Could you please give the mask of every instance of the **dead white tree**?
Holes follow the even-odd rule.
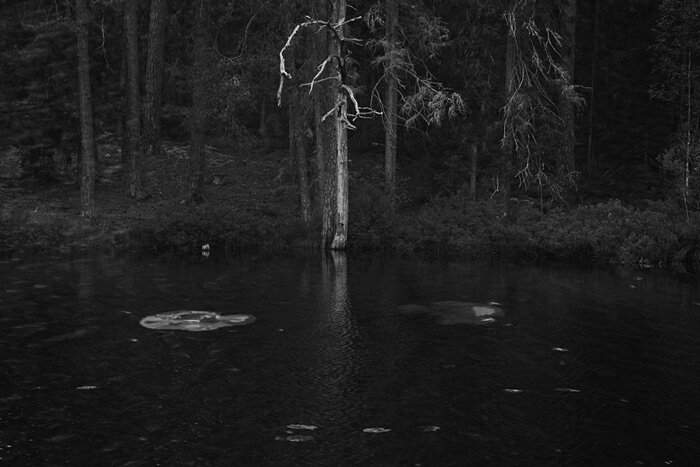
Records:
[[[332,86],[332,98],[327,100],[325,109],[320,117],[322,123],[331,118],[335,121],[335,130],[330,132],[332,141],[327,141],[322,145],[324,154],[320,155],[325,162],[325,180],[323,194],[323,222],[321,232],[321,241],[322,247],[334,250],[345,250],[347,243],[349,209],[348,158],[347,131],[355,128],[353,122],[360,118],[367,118],[377,113],[370,108],[360,106],[356,98],[354,89],[348,81],[348,45],[360,43],[357,39],[346,37],[345,30],[348,24],[361,18],[346,19],[346,0],[334,0],[332,10],[328,20],[309,18],[295,27],[279,53],[280,67],[280,82],[277,94],[278,105],[281,106],[285,81],[293,79],[285,63],[285,53],[292,48],[295,39],[304,28],[311,28],[326,32],[327,37],[326,56],[318,66],[316,73],[310,82],[301,84],[311,97],[321,86]]]

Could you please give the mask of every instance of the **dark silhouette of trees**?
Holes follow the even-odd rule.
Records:
[[[90,16],[85,0],[76,0],[76,22],[79,94],[81,142],[80,157],[80,181],[81,215],[88,218],[94,217],[95,213],[94,195],[96,171],[96,152],[94,144],[92,99],[91,95],[90,64],[88,29],[88,24],[90,20]]]
[[[125,0],[124,9],[124,28],[125,32],[127,77],[126,82],[126,114],[124,146],[123,150],[126,156],[124,158],[127,168],[127,192],[130,197],[137,198],[143,196],[141,184],[140,163],[142,150],[141,131],[140,86],[140,69],[138,45],[138,0]]]
[[[206,161],[205,142],[205,137],[207,117],[207,92],[206,88],[207,48],[208,35],[207,28],[207,0],[197,0],[193,5],[195,22],[194,27],[193,61],[191,73],[192,103],[190,114],[191,135],[190,146],[190,196],[193,202],[200,203],[206,201],[205,186]]]
[[[148,51],[145,80],[145,94],[143,104],[143,135],[145,152],[147,156],[158,156],[161,151],[161,136],[162,92],[164,65],[165,19],[166,20],[168,0],[151,0],[150,17],[148,36]]]

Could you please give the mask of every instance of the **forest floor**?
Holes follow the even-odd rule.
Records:
[[[98,174],[95,191],[95,219],[89,220],[80,217],[80,194],[75,181],[68,177],[53,182],[40,182],[30,177],[20,178],[20,160],[18,151],[13,148],[0,149],[0,250],[32,247],[87,248],[117,246],[134,229],[153,228],[155,223],[181,217],[195,216],[205,211],[247,212],[269,217],[288,216],[297,210],[294,193],[295,189],[289,182],[289,165],[286,151],[272,150],[251,144],[244,149],[206,146],[207,164],[206,194],[208,202],[201,206],[193,205],[188,198],[189,161],[187,145],[165,141],[162,156],[155,158],[147,158],[142,161],[142,183],[145,193],[144,199],[137,200],[127,197],[125,186],[125,172],[116,138],[107,134],[98,140]]]
[[[284,147],[275,148],[273,142],[252,138],[234,145],[223,141],[207,146],[206,204],[196,205],[188,200],[189,159],[187,143],[165,142],[163,155],[142,162],[142,180],[146,196],[139,201],[126,196],[124,171],[117,137],[107,134],[98,139],[99,167],[95,193],[96,216],[90,220],[80,217],[80,194],[72,177],[45,183],[21,175],[19,152],[16,147],[0,148],[0,254],[20,250],[47,250],[104,249],[114,251],[145,249],[158,251],[197,250],[207,243],[216,251],[263,249],[278,251],[318,247],[318,232],[301,224],[294,168]],[[545,202],[526,196],[511,199],[505,208],[502,199],[486,196],[473,201],[465,188],[442,194],[434,192],[435,182],[424,175],[432,172],[418,162],[405,161],[402,171],[398,213],[391,210],[381,187],[381,155],[357,154],[351,160],[351,219],[348,245],[351,249],[382,250],[400,254],[423,252],[465,257],[493,255],[521,261],[556,261],[572,263],[622,263],[649,266],[687,259],[700,260],[700,213],[687,213],[674,201],[659,201],[652,178],[643,183],[641,174],[627,186],[616,181],[613,173],[598,186],[587,186],[584,192],[589,197],[572,204]]]

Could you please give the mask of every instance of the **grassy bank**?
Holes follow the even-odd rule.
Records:
[[[167,145],[167,157],[144,161],[144,180],[150,196],[138,202],[125,197],[122,163],[111,155],[118,150],[108,141],[101,143],[101,173],[96,190],[97,217],[90,220],[79,218],[79,191],[70,183],[42,185],[29,180],[0,179],[0,251],[94,249],[119,250],[147,249],[155,251],[196,250],[206,243],[219,250],[251,250],[284,251],[314,248],[318,245],[317,228],[308,228],[301,223],[292,168],[284,150],[270,151],[263,147],[207,148],[209,163],[208,203],[198,206],[187,201],[187,154],[185,146]],[[693,213],[688,221],[685,212],[672,202],[648,202],[635,208],[616,200],[587,205],[542,208],[537,202],[513,199],[505,206],[501,199],[472,200],[462,194],[433,198],[419,205],[406,202],[393,214],[376,179],[376,167],[356,163],[351,189],[351,215],[349,247],[354,250],[380,250],[398,254],[428,253],[468,258],[494,256],[521,261],[551,261],[594,264],[612,263],[656,266],[674,261],[695,261],[700,255],[700,215]]]

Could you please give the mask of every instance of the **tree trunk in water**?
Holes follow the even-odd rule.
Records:
[[[386,63],[386,86],[385,109],[385,182],[387,193],[392,210],[394,206],[396,190],[396,167],[397,145],[397,83],[395,50],[397,46],[397,31],[399,11],[398,6],[398,0],[386,0],[385,10],[386,18],[386,52],[388,56]]]
[[[333,155],[335,156],[336,194],[333,233],[333,238],[329,248],[333,250],[345,250],[347,243],[349,208],[348,162],[347,127],[347,98],[344,91],[340,86],[344,82],[340,67],[335,65],[336,80],[331,81],[333,88],[335,111],[333,115],[335,127],[335,139],[336,147]],[[344,26],[337,26],[335,36],[329,45],[329,56],[339,57],[339,60],[344,61],[341,45],[344,39]],[[334,0],[332,20],[334,25],[342,25],[346,18],[346,0]]]
[[[191,126],[190,161],[190,195],[192,202],[201,203],[206,200],[205,191],[205,175],[206,163],[204,137],[206,124],[205,89],[205,73],[206,59],[205,61],[207,35],[206,26],[206,0],[197,0],[194,6],[195,10],[194,57],[192,75],[192,93],[193,99],[190,118]]]
[[[319,143],[318,148],[322,166],[322,209],[321,244],[323,248],[330,248],[335,234],[337,203],[337,142],[336,113],[334,112],[319,123]],[[320,121],[336,104],[337,90],[339,86],[337,79],[339,72],[337,60],[331,60],[326,67],[326,71],[318,80],[325,80],[319,84],[319,112],[317,117]],[[322,49],[323,60],[327,57],[339,55],[340,47],[332,33],[325,28],[318,36],[323,38],[326,49]],[[327,15],[320,19],[329,20],[332,24],[337,16],[336,4],[339,0],[334,0],[331,13],[327,9],[326,0],[320,0],[321,5],[320,12]]]
[[[575,50],[576,36],[575,32],[576,20],[576,0],[562,0],[560,7],[560,20],[564,46],[562,53],[562,63],[569,76],[569,85],[573,86],[574,82],[575,60]],[[565,137],[563,151],[563,165],[567,173],[573,172],[576,168],[575,161],[575,111],[573,103],[571,99],[562,93],[560,96],[560,111],[564,124]]]
[[[95,214],[94,197],[96,152],[94,142],[94,134],[92,108],[87,24],[89,21],[89,17],[86,0],[76,0],[77,51],[78,65],[79,99],[81,130],[80,195],[81,203],[81,215],[91,219]]]
[[[150,23],[148,37],[148,54],[146,68],[144,110],[144,144],[147,157],[160,156],[161,148],[161,116],[163,72],[164,61],[163,57],[164,51],[164,24],[167,11],[167,0],[151,0]]]
[[[349,189],[347,127],[346,123],[347,115],[347,98],[339,88],[338,93],[339,107],[337,111],[336,123],[337,139],[336,167],[337,173],[337,197],[334,238],[331,245],[331,249],[336,250],[345,250],[347,244],[349,209]]]
[[[127,164],[127,194],[133,198],[141,196],[139,167],[141,148],[140,119],[140,94],[138,40],[138,19],[137,14],[138,0],[126,0],[124,13],[125,25],[125,32],[127,51],[127,95],[125,152]]]

